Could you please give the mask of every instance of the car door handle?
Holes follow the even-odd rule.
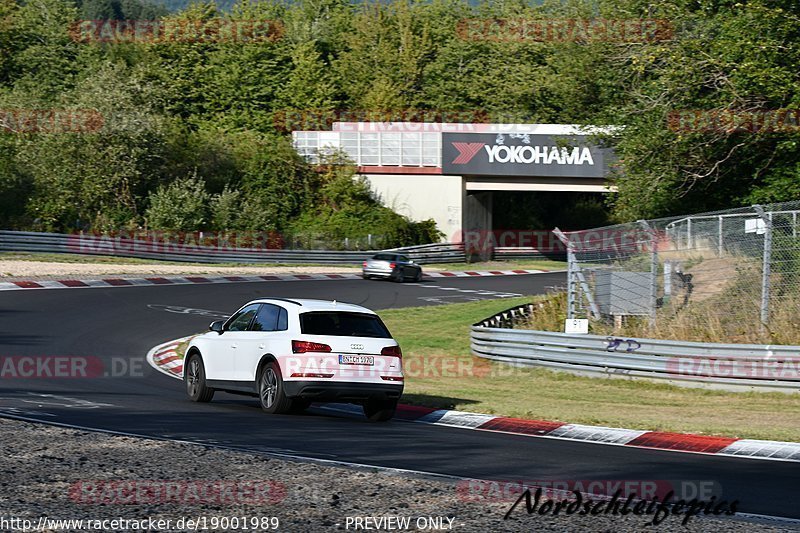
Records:
[[[232,343],[231,348],[236,349],[238,347],[237,344],[233,344]]]
[[[263,344],[259,344],[258,347],[259,349],[263,349],[265,348],[265,344],[261,343]]]

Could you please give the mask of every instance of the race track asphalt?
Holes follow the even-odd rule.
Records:
[[[505,294],[537,294],[564,283],[564,272],[502,277],[433,279],[416,285],[361,280],[305,281],[107,288],[10,291],[0,294],[0,356],[84,356],[101,359],[106,371],[120,375],[85,379],[0,379],[0,414],[121,432],[229,446],[234,448],[421,471],[470,478],[501,480],[624,480],[689,481],[714,484],[723,499],[739,499],[741,512],[795,518],[800,518],[800,507],[796,503],[800,464],[794,463],[690,454],[502,434],[397,421],[373,425],[360,417],[337,415],[314,409],[303,415],[269,416],[262,413],[254,399],[218,393],[211,404],[193,404],[186,399],[181,383],[150,368],[143,357],[153,345],[203,330],[212,319],[196,312],[180,313],[165,311],[166,306],[230,313],[247,300],[265,296],[333,299],[360,304],[375,310],[489,298]],[[535,401],[535,391],[519,391]]]

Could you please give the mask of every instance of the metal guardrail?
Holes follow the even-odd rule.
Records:
[[[500,324],[506,324],[516,316],[529,314],[533,308],[529,305],[507,310],[472,326],[471,331],[471,349],[476,356],[520,366],[533,366],[591,376],[657,380],[683,386],[714,388],[739,391],[752,391],[793,393],[800,392],[800,346],[786,346],[706,343],[571,334],[495,327]]]
[[[343,251],[293,250],[254,248],[220,248],[141,240],[104,238],[100,236],[81,234],[71,235],[51,233],[0,231],[0,251],[63,253],[110,256],[185,262],[214,263],[310,263],[333,264],[356,264],[378,251]],[[407,255],[417,263],[424,264],[466,261],[463,247],[455,244],[432,244],[391,249]]]

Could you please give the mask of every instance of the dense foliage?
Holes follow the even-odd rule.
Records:
[[[295,154],[280,119],[289,110],[459,110],[532,122],[621,125],[615,137],[620,161],[614,177],[620,193],[610,198],[617,219],[630,219],[797,198],[800,191],[797,126],[778,132],[716,131],[682,132],[668,128],[669,112],[688,109],[751,111],[799,107],[800,21],[794,0],[671,0],[655,3],[638,0],[555,1],[533,6],[521,0],[473,3],[445,0],[354,3],[347,0],[243,1],[224,13],[212,3],[196,3],[175,12],[135,0],[0,0],[0,109],[94,109],[105,118],[101,129],[78,134],[0,133],[0,226],[57,230],[125,228],[265,230],[287,232],[317,231],[339,237],[365,234],[393,235],[397,243],[423,242],[437,236],[430,222],[415,224],[382,207],[348,167],[313,168]],[[75,39],[70,26],[76,19],[157,19],[211,23],[220,20],[267,19],[282,22],[282,35],[266,42],[86,43]],[[464,19],[540,19],[545,18],[666,19],[673,30],[667,37],[640,43],[588,38],[537,42],[532,38],[486,38],[463,32]]]

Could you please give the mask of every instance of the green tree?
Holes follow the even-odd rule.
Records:
[[[145,215],[148,228],[155,230],[194,231],[206,228],[209,222],[209,206],[210,196],[205,189],[203,181],[193,176],[180,179],[166,186],[161,186],[149,195],[149,206]]]
[[[292,55],[292,62],[293,66],[284,83],[276,92],[276,109],[321,110],[332,110],[335,106],[337,89],[334,83],[329,79],[330,73],[321,59],[314,42],[304,42],[296,45]]]

